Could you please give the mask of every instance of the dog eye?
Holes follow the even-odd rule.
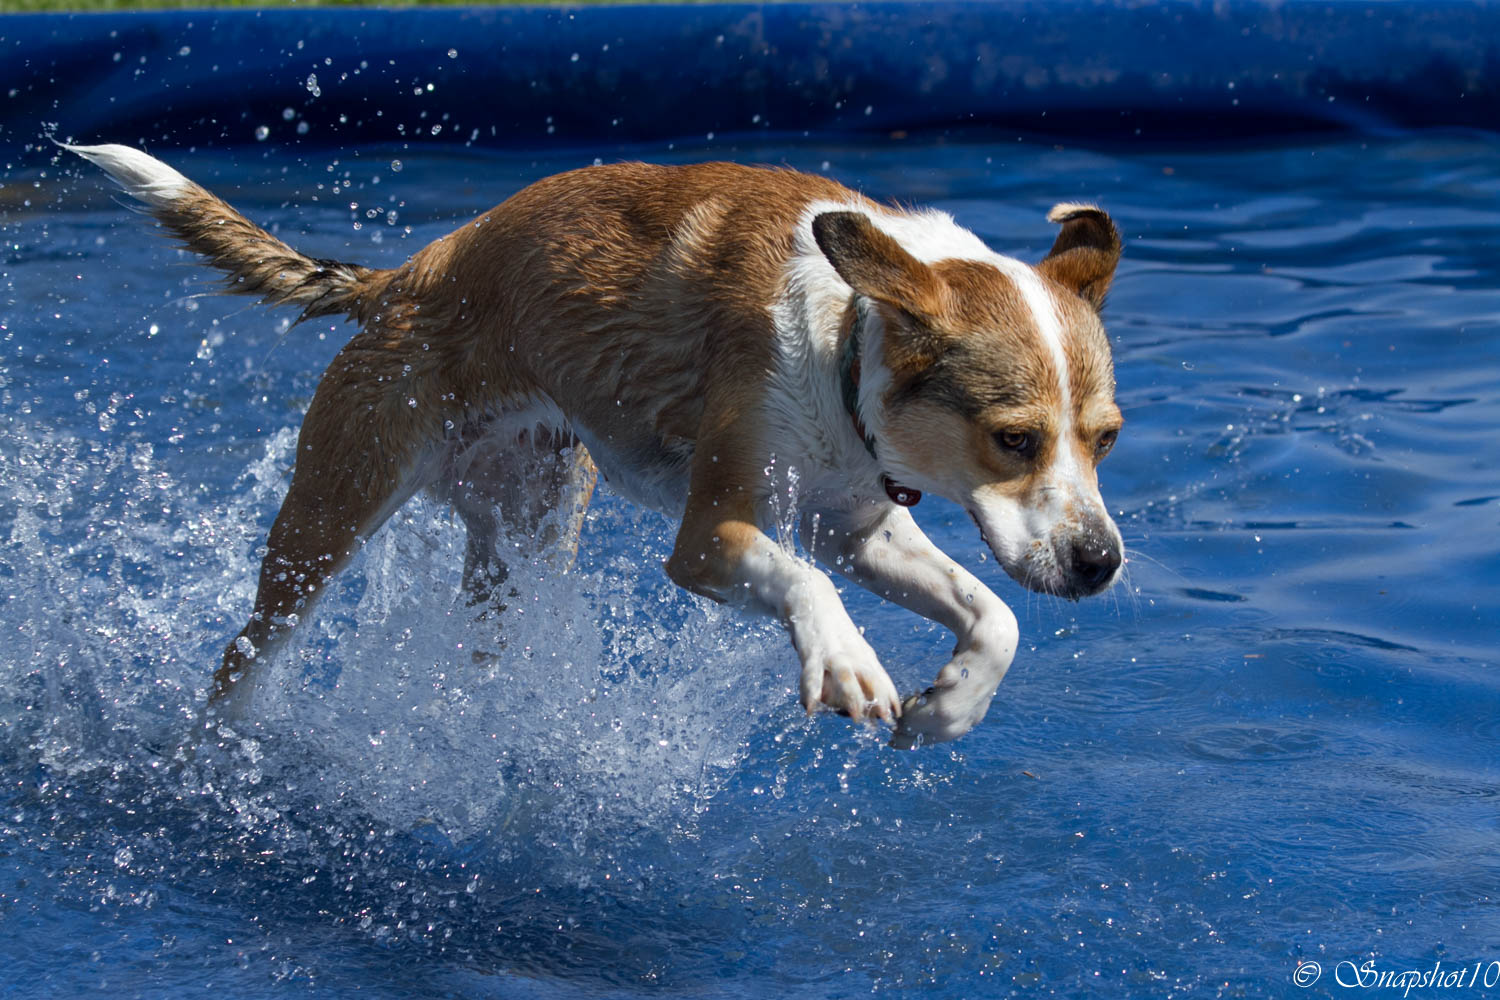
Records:
[[[1103,432],[1099,437],[1095,449],[1095,457],[1096,461],[1101,459],[1107,455],[1114,445],[1118,436],[1118,431],[1113,429]]]
[[[1032,432],[1014,429],[1005,429],[995,433],[994,438],[998,446],[1003,450],[1015,453],[1028,458],[1036,451],[1036,435]]]

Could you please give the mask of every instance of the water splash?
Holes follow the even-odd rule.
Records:
[[[774,674],[789,658],[772,632],[685,595],[655,571],[668,548],[663,522],[647,525],[643,516],[606,500],[587,531],[641,540],[641,547],[561,575],[540,558],[521,559],[511,572],[512,597],[504,611],[470,609],[458,590],[464,531],[441,505],[419,500],[400,513],[353,564],[284,655],[269,664],[271,680],[257,696],[257,720],[231,754],[232,774],[205,772],[192,781],[243,788],[231,811],[261,818],[305,801],[265,793],[266,774],[333,791],[334,799],[397,829],[434,828],[454,844],[522,826],[571,843],[579,879],[591,878],[593,828],[687,827],[724,784],[765,706],[783,697]],[[250,606],[265,518],[284,494],[296,434],[288,427],[271,436],[225,498],[202,501],[140,442],[104,444],[12,425],[0,461],[6,519],[0,566],[23,654],[0,663],[0,748],[9,760],[29,759],[50,772],[73,777],[142,758],[142,745],[166,746],[200,701],[220,647]],[[73,525],[92,525],[82,540]]]

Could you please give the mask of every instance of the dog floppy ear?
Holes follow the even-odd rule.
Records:
[[[1122,246],[1118,231],[1108,214],[1095,206],[1064,203],[1055,206],[1048,214],[1048,220],[1062,225],[1061,230],[1049,254],[1038,266],[1038,270],[1045,276],[1076,293],[1098,311],[1102,308],[1121,254]]]
[[[892,237],[878,228],[866,214],[850,211],[830,211],[818,215],[812,221],[812,232],[819,248],[838,274],[857,294],[897,307],[928,325],[942,310],[943,284],[930,268],[911,255]]]

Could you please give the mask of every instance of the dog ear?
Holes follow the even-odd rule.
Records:
[[[942,311],[943,284],[930,268],[911,255],[892,237],[879,229],[866,214],[850,211],[833,211],[820,214],[812,220],[812,232],[819,248],[838,274],[856,293],[899,308],[927,325]]]
[[[1061,230],[1049,254],[1038,266],[1038,270],[1045,276],[1078,294],[1097,311],[1101,310],[1121,255],[1122,245],[1118,231],[1108,214],[1093,205],[1057,204],[1048,214],[1048,220],[1062,225]]]

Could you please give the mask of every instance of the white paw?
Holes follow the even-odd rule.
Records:
[[[952,741],[964,735],[983,720],[996,689],[983,690],[968,686],[939,687],[935,685],[924,692],[910,696],[905,700],[900,721],[889,743],[896,749],[909,749],[922,744]]]
[[[982,720],[1014,656],[1015,642],[1013,635],[1002,630],[985,642],[974,642],[962,649],[942,668],[932,686],[925,691],[908,697],[903,704],[900,722],[889,743],[897,749],[909,749],[921,744],[951,741],[964,735]]]
[[[800,687],[802,704],[810,714],[821,704],[857,720],[869,718],[893,722],[901,715],[901,700],[896,688],[873,651],[851,624],[843,636],[818,636],[804,653]]]

